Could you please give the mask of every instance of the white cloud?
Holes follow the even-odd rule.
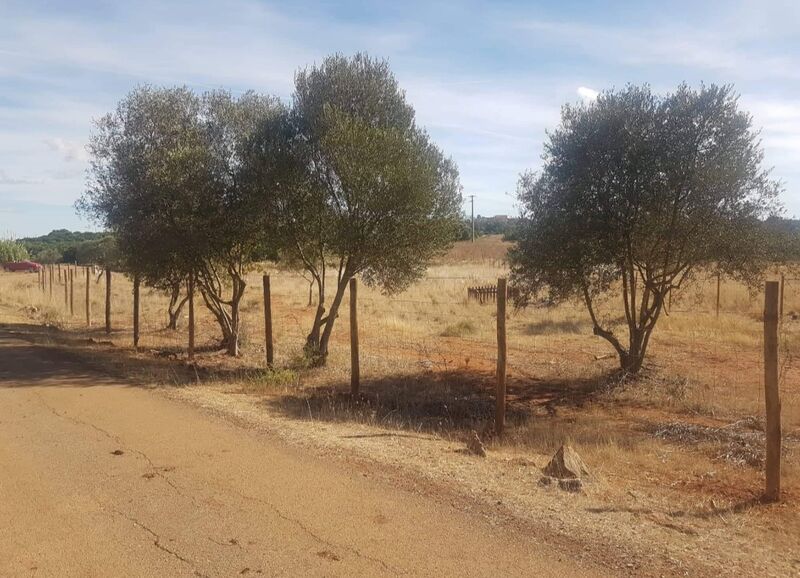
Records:
[[[588,103],[592,102],[597,99],[599,95],[599,91],[583,86],[579,86],[576,91],[578,95],[584,102]]]
[[[66,162],[83,162],[87,161],[89,156],[83,144],[57,137],[44,138],[44,143],[52,150],[58,152]]]
[[[41,181],[24,178],[17,178],[9,176],[4,170],[0,170],[0,185],[24,185],[37,184],[41,183]]]
[[[742,107],[752,114],[754,127],[761,130],[761,137],[766,152],[765,161],[767,165],[779,164],[782,168],[781,172],[776,171],[774,176],[780,178],[784,177],[790,167],[796,167],[800,162],[800,100],[764,98],[749,94],[742,97]]]
[[[780,51],[772,53],[753,47],[751,33],[737,33],[737,27],[700,27],[682,23],[678,25],[660,24],[652,26],[626,27],[617,27],[571,21],[552,21],[532,19],[513,24],[517,29],[536,33],[534,38],[538,41],[554,42],[594,59],[612,64],[634,66],[667,65],[702,70],[721,71],[731,76],[753,78],[763,78],[800,79],[800,60],[796,55]]]

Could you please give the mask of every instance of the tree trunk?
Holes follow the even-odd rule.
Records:
[[[106,282],[105,287],[105,330],[106,334],[111,334],[111,285],[112,273],[110,268],[105,268],[105,275]]]
[[[324,318],[325,310],[325,296],[324,279],[319,277],[314,277],[318,287],[318,293],[319,297],[318,304],[312,328],[306,340],[306,344],[304,349],[306,356],[311,362],[312,365],[316,365],[319,354],[321,328],[327,319]]]
[[[240,280],[241,285],[238,292],[235,288],[231,303],[231,331],[228,343],[227,351],[229,356],[239,356],[240,352],[239,347],[239,341],[241,325],[240,324],[240,301],[243,296],[246,285],[244,280]],[[238,284],[235,279],[234,288]]]
[[[627,351],[619,354],[620,362],[620,368],[624,373],[635,375],[641,370],[643,364],[644,356],[643,352],[632,353]]]
[[[230,302],[224,302],[219,295],[209,288],[209,284],[202,280],[200,286],[202,297],[207,307],[212,313],[217,321],[222,333],[222,345],[230,356],[239,356],[240,316],[240,303],[246,288],[246,282],[240,277],[232,275],[232,294]]]
[[[654,310],[645,320],[643,328],[635,326],[629,327],[630,337],[628,351],[619,351],[620,363],[620,367],[624,372],[635,375],[642,369],[649,341],[658,318],[663,307],[663,297],[656,297],[659,301]]]
[[[170,297],[170,301],[168,309],[168,316],[169,318],[167,328],[171,330],[177,330],[177,323],[183,308],[188,300],[188,294],[181,299],[180,293],[181,291],[181,284],[179,283],[172,287]]]
[[[328,352],[328,345],[332,332],[335,321],[338,316],[338,312],[350,279],[349,277],[344,277],[338,286],[337,291],[331,306],[320,341],[320,354],[323,358],[323,364],[325,363]]]
[[[348,284],[350,277],[343,277],[339,284],[329,311],[327,317],[321,318],[325,310],[322,304],[318,307],[314,325],[307,339],[307,351],[310,355],[313,366],[323,366],[327,363],[328,346],[336,318]]]
[[[322,327],[328,319],[324,317],[325,311],[324,303],[321,299],[316,311],[313,325],[311,330],[306,339],[306,344],[304,349],[306,355],[314,366],[319,365],[324,365],[324,360],[322,363],[318,363],[320,347],[320,339]]]

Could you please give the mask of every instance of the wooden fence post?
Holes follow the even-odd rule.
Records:
[[[62,282],[62,274],[61,270],[60,263],[57,264],[58,276],[58,281],[60,285]]]
[[[785,274],[782,272],[780,280],[780,292],[779,313],[779,317],[782,321],[784,314],[784,301],[785,279]]]
[[[50,264],[49,269],[49,294],[51,301],[53,297],[53,290],[54,272],[54,268],[52,264]]]
[[[138,275],[134,275],[133,284],[133,342],[134,350],[138,351],[140,329],[139,325],[140,309],[140,279]]]
[[[64,274],[64,300],[65,310],[66,310],[69,304],[69,285],[67,281],[67,273],[65,269]]]
[[[506,329],[506,307],[507,287],[505,278],[499,278],[497,285],[497,378],[496,399],[495,432],[498,436],[502,434],[504,429],[506,406],[506,374],[507,366]]]
[[[350,337],[351,359],[351,395],[355,396],[359,393],[360,381],[359,352],[359,341],[357,315],[357,282],[355,278],[351,278],[349,282],[350,316]]]
[[[91,313],[90,290],[90,283],[91,277],[90,268],[87,266],[85,269],[85,278],[86,282],[85,293],[85,304],[86,324],[87,328],[91,326]]]
[[[190,273],[188,281],[188,312],[189,318],[188,323],[189,327],[188,344],[188,357],[191,361],[194,357],[195,335],[194,302],[194,274]]]
[[[766,501],[776,501],[780,500],[781,438],[781,405],[779,389],[778,342],[779,282],[772,281],[766,283],[765,294],[764,325],[764,354],[766,422],[766,489],[764,497]]]
[[[263,278],[264,320],[265,342],[265,350],[267,367],[270,368],[273,366],[274,358],[272,324],[271,301],[271,297],[270,276],[265,274]]]
[[[721,281],[721,275],[718,271],[717,275],[716,294],[716,317],[719,317],[720,309],[720,303]]]
[[[105,273],[105,334],[111,334],[111,286],[112,274],[110,268],[106,268]]]
[[[70,315],[74,317],[74,270],[70,268],[69,275],[69,299]]]

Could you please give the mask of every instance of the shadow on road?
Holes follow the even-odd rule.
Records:
[[[175,383],[188,383],[197,380],[196,373],[185,367],[165,359],[139,355],[132,351],[115,348],[101,328],[76,334],[46,326],[18,323],[2,323],[0,327],[0,387],[49,386],[84,387],[102,383],[110,376],[131,380],[130,384],[147,383],[149,377],[166,373],[174,377]]]

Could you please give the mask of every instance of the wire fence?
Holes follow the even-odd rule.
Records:
[[[497,376],[497,309],[495,301],[471,298],[470,288],[494,286],[503,269],[491,266],[465,274],[455,274],[450,270],[434,271],[401,295],[387,296],[368,286],[360,290],[357,303],[361,380],[377,388],[383,382],[427,375],[459,374],[459,379],[491,392]],[[763,326],[763,295],[735,282],[711,275],[699,278],[672,294],[654,335],[651,351],[654,364],[669,373],[702,384],[683,394],[675,384],[676,395],[688,395],[684,404],[711,407],[734,414],[758,415],[763,409]],[[617,362],[608,343],[592,335],[592,326],[583,303],[576,301],[553,307],[508,308],[507,367],[510,399],[549,399],[559,387],[582,383],[614,369]],[[133,347],[133,302],[131,281],[121,273],[111,274],[110,333],[105,328],[106,293],[105,276],[97,270],[63,265],[25,278],[26,305],[37,308],[42,320],[97,342],[108,341],[121,348]],[[270,269],[275,366],[293,368],[303,362],[303,347],[316,310],[315,293],[308,279],[298,273]],[[151,288],[141,287],[139,354],[186,359],[188,343],[188,305],[182,307],[174,328],[169,328],[168,295]],[[783,275],[781,342],[781,391],[789,424],[800,425],[800,402],[796,385],[800,375],[793,362],[800,344],[800,279]],[[246,367],[263,367],[265,363],[264,307],[260,273],[253,272],[241,304],[241,359],[226,361]],[[350,314],[345,297],[334,328],[325,380],[346,385],[350,372]],[[198,355],[225,359],[219,347],[220,335],[216,321],[198,296],[195,300],[195,345]],[[612,296],[596,303],[599,318],[623,336],[625,329],[620,298]],[[87,324],[86,295],[90,304]]]

